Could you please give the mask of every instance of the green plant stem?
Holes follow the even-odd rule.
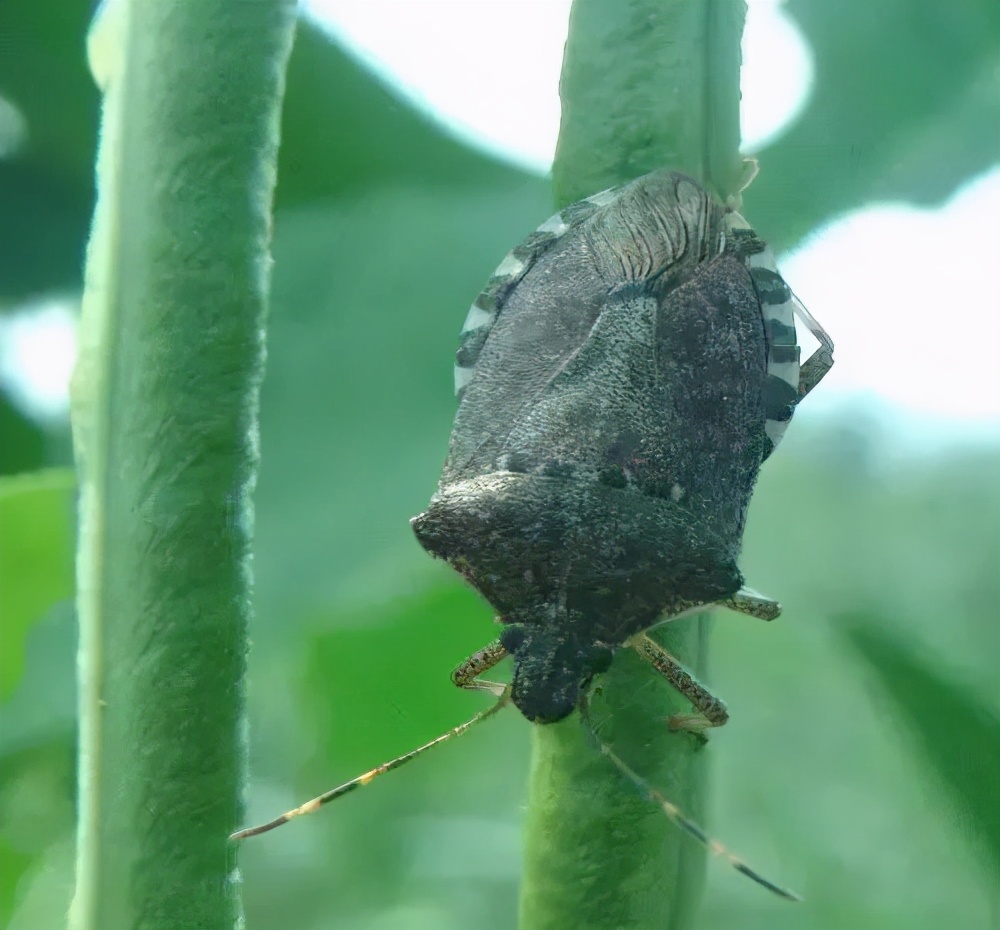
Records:
[[[553,174],[559,206],[664,166],[682,170],[726,196],[736,193],[742,168],[739,154],[740,44],[745,11],[744,0],[578,0],[573,6],[561,84],[563,116]],[[702,883],[705,852],[644,798],[592,747],[576,714],[560,724],[536,726],[526,828],[525,869],[521,901],[521,930],[608,930],[614,928],[649,930],[689,926]],[[706,752],[692,735],[670,733],[665,718],[691,708],[633,654],[622,650],[601,683],[601,695],[594,708],[601,734],[631,766],[692,817],[702,818]],[[708,618],[686,618],[653,633],[659,642],[699,674],[705,665]]]
[[[72,389],[72,416],[80,486],[80,535],[78,557],[80,780],[77,881],[70,919],[73,930],[232,928],[242,923],[239,880],[227,835],[240,823],[246,766],[245,673],[251,578],[252,495],[257,465],[257,411],[264,356],[264,322],[269,276],[270,220],[285,69],[294,30],[293,0],[171,2],[119,0],[103,7],[89,39],[91,67],[104,93],[98,165],[98,198],[87,257],[79,359]]]
[[[573,4],[561,78],[562,117],[553,172],[554,191],[560,207],[612,185],[628,181],[657,168],[668,167],[685,172],[725,196],[737,192],[742,166],[739,125],[741,40],[746,8],[744,0],[577,0]]]

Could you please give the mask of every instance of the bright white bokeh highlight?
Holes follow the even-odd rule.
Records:
[[[741,99],[741,121],[742,151],[751,154],[758,151],[789,127],[805,107],[812,89],[813,69],[811,53],[798,27],[784,13],[780,0],[748,0],[748,11],[742,42]]]
[[[563,50],[572,0],[307,0],[304,8],[371,70],[393,84],[397,92],[435,119],[457,138],[535,171],[548,172],[554,155],[560,116],[558,85]],[[758,150],[803,109],[812,83],[812,58],[796,26],[784,14],[779,0],[750,0],[743,42],[743,99],[741,125],[746,153]]]
[[[27,141],[27,124],[19,108],[15,104],[0,95],[0,160],[13,158]]]
[[[555,148],[560,114],[558,84],[562,52],[567,35],[570,0],[304,0],[304,8],[371,70],[395,86],[396,92],[430,115],[456,137],[535,171],[548,172]]]
[[[29,414],[43,420],[63,417],[67,414],[69,383],[76,356],[75,322],[79,304],[75,300],[54,297],[26,304],[13,313],[0,315],[0,382],[5,392]]]
[[[893,405],[949,421],[956,428],[977,421],[999,427],[1000,411],[1000,226],[994,221],[1000,210],[1000,168],[970,182],[938,210],[923,210],[901,205],[874,206],[847,215],[814,234],[806,244],[781,259],[781,271],[814,316],[834,335],[836,364],[809,406],[825,408],[845,395],[872,392]]]

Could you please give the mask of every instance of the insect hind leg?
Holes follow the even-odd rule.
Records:
[[[833,356],[834,345],[832,339],[798,299],[793,294],[792,303],[793,312],[810,331],[820,345],[807,361],[801,365],[799,375],[798,397],[799,401],[815,388],[832,367],[834,363]]]
[[[727,600],[719,602],[719,605],[743,614],[767,621],[775,620],[781,613],[781,607],[780,603],[748,587],[744,586]]]
[[[470,656],[454,669],[451,675],[452,682],[458,687],[468,690],[487,692],[499,698],[504,692],[508,686],[501,683],[478,679],[478,676],[492,668],[509,654],[500,642],[496,640]]]

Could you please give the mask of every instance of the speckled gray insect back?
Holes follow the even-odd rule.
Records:
[[[716,604],[770,621],[781,606],[745,587],[737,564],[749,500],[761,465],[780,440],[798,402],[832,366],[832,343],[780,278],[770,251],[738,213],[716,201],[695,180],[662,170],[573,204],[545,222],[505,257],[469,310],[457,355],[456,388],[460,401],[442,477],[427,510],[411,521],[420,544],[458,570],[495,608],[502,627],[499,638],[463,661],[451,675],[456,686],[494,694],[493,705],[420,747],[376,767],[267,823],[235,833],[237,839],[264,833],[343,796],[469,729],[512,703],[532,722],[559,722],[578,708],[590,739],[630,782],[675,823],[746,876],[786,899],[796,895],[770,882],[707,835],[601,740],[589,719],[588,687],[621,647],[632,649],[691,702],[696,713],[674,715],[669,726],[697,732],[727,722],[726,707],[644,631],[699,607]],[[806,324],[821,346],[800,369],[794,317]],[[515,660],[512,685],[483,680],[482,675],[509,655]]]
[[[719,203],[694,180],[673,171],[659,171],[574,204],[550,219],[508,254],[470,308],[457,357],[456,386],[460,402],[438,491],[412,524],[420,544],[455,567],[496,608],[503,626],[498,645],[516,662],[511,699],[528,719],[541,723],[561,720],[577,707],[594,674],[607,669],[614,651],[643,630],[692,608],[738,597],[744,582],[737,565],[747,509],[760,466],[780,439],[802,394],[794,314],[813,326],[822,347],[803,369],[812,387],[832,364],[832,344],[792,295],[774,266],[773,255],[739,214]]]

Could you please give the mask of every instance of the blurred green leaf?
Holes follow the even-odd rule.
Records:
[[[0,838],[0,926],[7,927],[13,911],[16,892],[19,882],[35,860],[35,855],[22,852],[14,848],[4,840]]]
[[[511,927],[515,921],[519,842],[516,824],[527,767],[528,725],[517,713],[506,713],[372,785],[276,832],[270,842],[248,843],[243,862],[250,876],[248,907],[262,926],[278,925],[282,909],[294,903],[301,927],[313,911],[339,914],[349,928],[375,925],[374,914],[391,912],[395,903],[417,900],[435,901],[440,914],[433,927],[464,927],[463,913],[473,906],[482,926]],[[263,704],[253,747],[257,817],[268,817],[280,811],[280,803],[298,803],[441,734],[489,704],[489,697],[458,690],[448,678],[455,665],[497,635],[488,605],[443,567],[424,590],[383,604],[307,615],[289,663],[259,663],[250,694]],[[294,793],[265,807],[260,795],[270,779],[295,782]],[[284,867],[285,871],[257,901],[255,876],[270,876]],[[310,870],[287,869],[303,849],[310,850]],[[303,903],[301,884],[321,876]],[[329,872],[318,852],[341,864]],[[294,733],[287,727],[290,719],[301,723]],[[317,916],[315,926],[329,926],[329,920]],[[482,893],[500,886],[504,893]]]
[[[90,15],[89,4],[79,0],[4,0],[0,5],[0,35],[17,37],[17,41],[5,42],[0,62],[0,94],[18,108],[27,123],[27,142],[13,158],[0,160],[0,269],[0,295],[7,303],[37,292],[80,287],[83,253],[93,200],[93,160],[99,99],[85,62],[85,37]],[[288,72],[276,204],[276,210],[398,183],[471,187],[520,177],[522,173],[455,140],[379,81],[306,18],[300,24]]]
[[[802,116],[776,142],[759,153],[762,171],[745,195],[746,213],[779,250],[789,248],[830,218],[875,200],[900,200],[927,205],[941,202],[965,181],[994,165],[1000,157],[1000,5],[993,0],[971,0],[947,5],[934,0],[878,0],[848,4],[808,0],[789,0],[784,9],[798,22],[812,49],[815,64],[814,91]]]
[[[0,64],[0,95],[19,109],[27,128],[26,142],[12,157],[0,161],[0,264],[0,295],[7,304],[36,292],[80,287],[84,246],[93,199],[93,165],[99,97],[86,66],[84,42],[92,5],[82,0],[38,2],[31,0],[5,0],[0,5],[0,34],[5,38]]]
[[[23,414],[7,397],[0,389],[0,471],[0,476],[36,470],[45,463],[45,437],[42,429]]]
[[[913,739],[916,750],[944,786],[949,800],[958,817],[961,835],[971,839],[988,860],[994,883],[1000,882],[1000,720],[995,711],[975,699],[943,671],[941,658],[925,655],[872,614],[858,613],[834,618],[834,626],[875,674],[876,681],[889,697],[898,717]]]
[[[7,927],[14,908],[20,880],[51,845],[70,836],[74,825],[75,769],[72,732],[67,731],[15,749],[5,748],[0,752],[0,926]]]
[[[41,619],[47,609],[73,593],[73,497],[76,479],[71,471],[61,469],[0,478],[0,701],[6,700],[16,687],[23,669],[25,639],[32,624]]]
[[[970,0],[960,5],[941,5],[932,0],[882,0],[848,7],[814,0],[790,0],[787,11],[799,22],[814,51],[816,65],[815,94],[796,126],[760,154],[764,170],[746,195],[748,212],[780,249],[790,247],[819,224],[870,199],[901,199],[921,203],[940,202],[965,180],[994,164],[1000,151],[1000,105],[996,92],[1000,59],[1000,7],[992,0]],[[0,63],[0,94],[17,106],[28,124],[28,142],[15,158],[0,161],[0,265],[4,270],[0,293],[7,301],[35,292],[80,285],[83,249],[93,197],[92,158],[96,137],[97,94],[85,66],[84,39],[91,9],[83,0],[5,0],[0,6],[0,34],[19,38],[6,44]],[[289,69],[277,203],[278,209],[398,182],[471,186],[517,172],[449,137],[339,48],[315,24],[302,22]]]
[[[41,880],[64,913],[72,881],[72,856],[53,856],[54,850],[72,841],[75,816],[76,670],[76,629],[70,600],[64,600],[29,629],[23,654],[24,672],[14,693],[0,705],[0,927],[20,926],[34,930],[47,930],[52,921],[19,923],[25,898],[36,879]],[[65,867],[54,871],[54,862]],[[16,910],[19,920],[11,918]]]
[[[23,656],[23,673],[15,690],[0,706],[0,752],[8,752],[47,741],[57,734],[66,733],[73,737],[76,718],[76,661],[77,631],[74,605],[72,599],[65,599],[46,612],[41,620],[33,624],[27,635]]]
[[[301,684],[310,706],[310,722],[322,742],[322,755],[346,780],[359,772],[435,737],[489,704],[488,697],[461,691],[452,684],[448,675],[463,659],[496,637],[489,607],[477,594],[459,583],[444,582],[413,596],[394,600],[379,610],[367,609],[321,619],[326,631],[307,637],[305,671]],[[389,718],[374,732],[372,719],[379,716]],[[386,656],[393,656],[391,673],[387,673]]]

